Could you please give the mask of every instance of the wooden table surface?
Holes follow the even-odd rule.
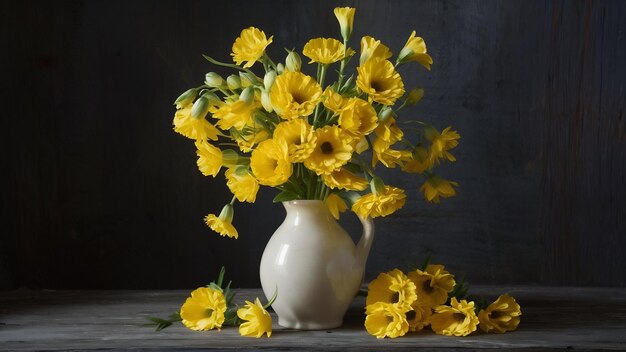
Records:
[[[125,350],[129,349],[172,350],[205,349],[225,350],[238,349],[272,351],[304,350],[351,351],[405,351],[421,348],[445,350],[481,350],[485,349],[522,350],[626,350],[626,289],[610,288],[546,287],[513,286],[507,287],[482,286],[473,288],[472,292],[489,295],[507,292],[516,297],[522,308],[523,316],[517,332],[502,334],[488,334],[478,333],[462,338],[439,336],[430,331],[410,334],[400,338],[379,340],[367,334],[363,326],[363,298],[356,298],[345,318],[344,326],[335,330],[301,331],[282,328],[275,323],[272,337],[260,339],[239,337],[237,328],[227,327],[220,331],[194,332],[177,324],[160,332],[154,332],[151,327],[144,326],[148,315],[165,316],[179,309],[190,291],[37,291],[23,290],[0,293],[0,350]],[[243,289],[238,291],[237,301],[253,298],[261,294],[260,290]]]

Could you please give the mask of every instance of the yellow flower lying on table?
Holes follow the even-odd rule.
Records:
[[[180,315],[182,319],[182,323],[188,328],[194,330],[203,330],[220,329],[225,319],[224,314],[226,311],[226,301],[222,292],[213,288],[201,287],[191,292],[191,295],[181,307]]]
[[[488,305],[483,299],[476,303],[468,299],[467,290],[465,282],[456,283],[453,275],[446,271],[443,265],[425,263],[422,269],[411,270],[406,276],[399,268],[381,274],[368,285],[365,312],[366,316],[364,324],[367,332],[378,338],[394,338],[402,336],[409,332],[419,331],[430,325],[431,329],[437,334],[449,336],[466,336],[477,330],[477,325],[485,332],[496,332],[501,333],[515,330],[519,324],[521,312],[519,304],[508,294],[501,295],[497,300]]]
[[[205,217],[206,225],[223,236],[233,238],[239,237],[233,222],[233,210],[236,201],[254,203],[260,186],[267,186],[279,190],[274,202],[304,199],[323,200],[336,218],[346,207],[361,217],[382,217],[391,215],[403,207],[409,195],[400,187],[385,184],[377,167],[392,168],[423,178],[423,185],[420,189],[427,201],[435,203],[455,195],[458,184],[438,176],[434,168],[443,162],[453,162],[457,159],[450,153],[458,144],[459,134],[449,127],[441,132],[426,122],[401,117],[400,111],[421,101],[425,90],[417,86],[407,89],[401,73],[404,65],[417,62],[430,71],[433,61],[427,52],[425,40],[412,31],[404,47],[393,49],[371,35],[365,35],[354,43],[360,52],[350,47],[350,39],[353,32],[355,8],[344,7],[333,10],[340,27],[341,38],[312,38],[298,51],[290,49],[282,62],[276,62],[265,52],[274,39],[259,28],[251,27],[243,29],[234,41],[231,54],[234,64],[221,62],[205,56],[213,64],[238,71],[225,78],[214,72],[206,73],[203,85],[186,90],[175,102],[176,110],[173,121],[175,131],[195,141],[198,168],[203,175],[215,177],[224,171],[228,188],[234,196],[220,216],[210,214]],[[313,70],[306,68],[298,52],[308,58]],[[393,64],[393,51],[399,52]],[[315,76],[302,72],[316,71]]]
[[[255,302],[246,301],[246,307],[238,309],[237,313],[238,317],[247,322],[240,324],[239,331],[242,336],[254,337],[259,338],[265,333],[267,337],[271,337],[272,331],[272,319],[270,315],[262,305],[258,298],[256,298]]]

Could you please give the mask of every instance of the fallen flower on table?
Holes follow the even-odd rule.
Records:
[[[503,333],[509,331],[515,331],[520,321],[521,312],[521,308],[514,298],[506,294],[497,297],[499,298],[484,309],[480,310],[478,317],[480,321],[480,328],[485,332]]]
[[[269,337],[271,337],[272,331],[272,318],[258,298],[256,298],[255,302],[246,301],[246,307],[238,309],[237,313],[238,317],[246,322],[242,323],[239,328],[239,333],[243,336],[260,338],[265,334]]]

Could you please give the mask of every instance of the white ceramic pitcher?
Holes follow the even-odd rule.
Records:
[[[269,240],[262,256],[260,268],[260,279],[264,293],[269,299],[277,289],[277,297],[272,306],[279,318],[278,324],[285,327],[297,329],[328,329],[341,326],[345,312],[358,291],[363,279],[367,259],[374,236],[374,227],[371,219],[360,219],[364,228],[362,236],[356,246],[350,237],[334,219],[325,204],[319,200],[297,200],[283,203],[287,213],[284,221]]]

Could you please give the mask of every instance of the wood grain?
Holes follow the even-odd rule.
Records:
[[[0,158],[4,205],[0,217],[0,288],[181,288],[207,283],[224,264],[236,283],[250,287],[258,286],[258,265],[265,243],[282,220],[283,209],[271,203],[272,191],[262,191],[256,205],[236,205],[235,223],[241,235],[237,242],[217,236],[202,223],[204,215],[218,212],[230,198],[221,175],[215,181],[197,172],[193,143],[171,131],[172,102],[183,90],[201,83],[207,71],[230,74],[203,61],[203,53],[228,61],[231,44],[241,29],[254,24],[275,37],[268,53],[278,60],[285,57],[284,47],[300,50],[310,37],[340,35],[332,10],[337,5],[357,7],[354,38],[368,34],[380,39],[397,53],[412,30],[424,37],[435,62],[430,73],[416,65],[401,69],[407,87],[424,86],[426,94],[421,104],[401,112],[402,119],[421,118],[441,129],[451,125],[462,134],[461,144],[454,153],[459,161],[440,170],[442,176],[460,182],[459,195],[438,205],[426,204],[418,191],[423,179],[391,170],[381,172],[387,183],[407,188],[408,204],[392,217],[376,220],[377,233],[366,277],[392,268],[409,266],[430,255],[473,283],[625,286],[626,278],[626,154],[626,64],[626,1],[491,1],[289,1],[150,1],[108,2],[75,0],[59,3],[44,1],[8,1],[0,13],[0,37],[4,48],[0,63],[6,70],[0,96],[4,108]],[[356,236],[360,230],[357,220],[348,215],[343,224]]]
[[[571,287],[563,288],[516,286],[505,287],[484,286],[475,288],[474,292],[489,296],[508,291],[522,306],[522,319],[518,331],[504,334],[476,334],[461,338],[440,336],[428,331],[409,334],[401,338],[379,340],[367,334],[363,326],[363,297],[354,301],[346,316],[344,324],[340,329],[313,331],[300,331],[287,329],[274,325],[273,337],[260,339],[240,337],[236,328],[226,327],[220,331],[198,332],[188,330],[178,324],[157,333],[152,328],[144,326],[146,316],[153,315],[165,316],[177,310],[188,295],[187,291],[18,291],[0,294],[0,349],[20,351],[31,350],[188,350],[192,349],[219,350],[235,349],[273,351],[310,350],[339,351],[408,351],[422,348],[457,351],[502,349],[506,351],[551,350],[622,350],[626,343],[626,290]],[[251,299],[262,294],[260,290],[238,290],[238,300]]]

